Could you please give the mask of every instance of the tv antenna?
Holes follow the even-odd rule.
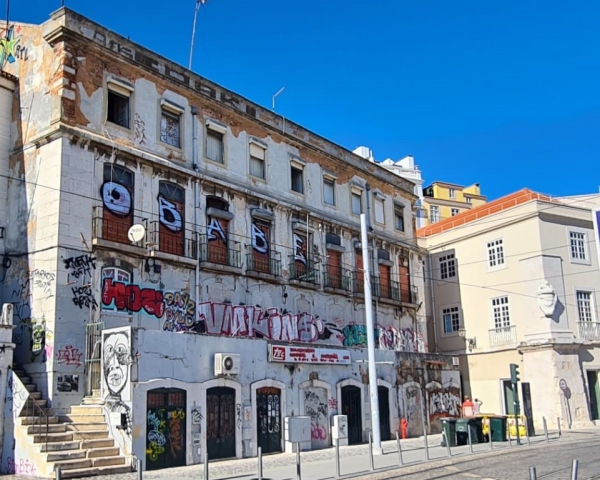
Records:
[[[273,95],[272,100],[272,109],[275,113],[275,105],[276,97],[284,91],[285,87],[282,87],[278,92]]]

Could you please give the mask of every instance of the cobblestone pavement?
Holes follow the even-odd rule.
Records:
[[[402,440],[402,453],[405,466],[401,468],[402,479],[412,480],[441,479],[474,479],[511,480],[528,479],[528,466],[533,465],[538,466],[538,475],[545,475],[555,469],[568,467],[574,458],[580,458],[582,474],[589,475],[578,480],[591,478],[593,469],[597,468],[600,475],[600,456],[597,452],[600,445],[600,428],[577,432],[566,432],[560,441],[555,433],[547,445],[543,436],[533,437],[531,447],[509,448],[506,442],[494,445],[494,451],[489,451],[489,444],[473,445],[477,455],[469,456],[468,447],[453,447],[452,458],[447,458],[447,449],[440,446],[441,436],[432,434],[428,440],[430,461],[426,463],[423,439]],[[398,478],[398,456],[395,441],[383,442],[384,455],[375,457],[376,472],[369,472],[368,445],[359,445],[340,448],[341,475],[373,479]],[[330,478],[335,476],[335,448],[302,453],[302,478],[306,480]],[[225,479],[248,480],[256,478],[257,458],[212,462],[209,469],[211,480]],[[263,460],[264,479],[281,480],[296,478],[295,454],[285,454],[266,455]],[[143,478],[149,480],[192,479],[203,479],[203,465],[193,465],[185,467],[143,472]],[[96,480],[136,480],[136,473],[92,477]],[[2,477],[8,480],[23,480],[32,478],[16,475]],[[546,477],[552,480],[570,479],[569,475]],[[518,475],[516,469],[517,464],[520,469]]]

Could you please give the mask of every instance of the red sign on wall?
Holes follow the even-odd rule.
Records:
[[[269,345],[269,361],[273,362],[294,363],[329,364],[351,365],[350,353],[347,351],[336,349],[301,347],[282,345]]]

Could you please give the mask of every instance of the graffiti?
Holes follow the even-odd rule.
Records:
[[[306,262],[305,247],[305,238],[295,233],[294,232],[293,238],[293,242],[294,260],[302,263],[306,266],[307,260]]]
[[[311,418],[311,438],[313,448],[323,448],[328,446],[328,413],[327,394],[324,388],[317,387],[304,390],[304,408],[305,414]]]
[[[173,232],[176,233],[180,232],[182,228],[182,217],[175,204],[171,202],[161,195],[158,196],[159,212],[159,218],[160,222],[164,227]]]
[[[343,341],[344,346],[357,347],[366,347],[367,343],[367,333],[365,325],[359,325],[351,324],[345,326],[342,331],[344,340]]]
[[[266,234],[262,229],[253,222],[251,230],[252,236],[252,247],[259,253],[264,254],[268,252],[269,246]]]
[[[28,272],[28,277],[33,286],[43,289],[45,294],[50,295],[52,285],[55,279],[55,274],[51,272],[44,270],[39,269],[35,269]]]
[[[460,390],[456,387],[448,389],[437,388],[428,392],[428,407],[430,422],[441,417],[459,417],[461,404],[460,395]]]
[[[130,385],[129,381],[130,367],[132,360],[130,353],[130,329],[118,329],[120,330],[105,331],[103,335],[103,351],[102,360],[103,364],[104,384],[107,390],[105,399],[106,405],[109,411],[125,414],[127,422],[126,431],[131,436],[132,423],[131,408],[122,400],[122,394]]]
[[[241,430],[242,424],[242,413],[241,404],[236,404],[236,421],[237,427],[240,431]]]
[[[149,410],[147,414],[147,423],[149,427],[147,436],[148,444],[146,453],[152,461],[156,461],[160,455],[164,453],[165,451],[166,438],[163,432],[166,426],[166,421],[162,419],[164,410],[158,411]]]
[[[45,349],[45,321],[40,324],[36,324],[31,327],[30,344],[31,358],[32,363],[35,358],[41,354]]]
[[[203,418],[203,417],[199,409],[195,408],[191,411],[192,419],[192,424],[196,424],[196,425],[200,424]]]
[[[165,309],[162,291],[149,288],[141,288],[134,284],[128,284],[121,282],[115,282],[110,278],[105,278],[102,293],[102,303],[104,307],[109,307],[118,311],[135,312],[139,312],[143,310],[148,314],[158,318],[162,318]]]
[[[66,345],[64,349],[59,349],[57,357],[57,363],[62,364],[69,366],[73,366],[77,367],[81,366],[82,362],[81,361],[83,354],[79,349],[70,345]]]
[[[209,241],[211,241],[219,239],[226,243],[227,237],[222,225],[219,219],[213,217],[209,217],[209,223],[207,227],[207,237]]]
[[[328,433],[326,429],[319,425],[311,424],[311,439],[316,440],[327,440],[328,436]]]
[[[427,346],[421,333],[411,328],[399,329],[392,327],[384,327],[380,326],[376,331],[376,338],[378,338],[378,346],[380,349],[420,353],[427,353]]]
[[[132,206],[132,201],[131,194],[125,186],[115,182],[105,182],[101,188],[101,194],[104,206],[113,214],[120,217],[126,217],[130,214]]]
[[[181,433],[181,421],[186,416],[182,409],[178,409],[180,410],[175,410],[168,413],[169,417],[169,441],[172,455],[175,457],[178,451],[182,450],[183,440]]]
[[[328,407],[333,410],[337,410],[338,407],[338,403],[336,398],[332,397],[328,399]]]
[[[134,121],[134,139],[137,144],[141,145],[145,144],[146,139],[145,130],[145,123],[139,114],[135,112]]]
[[[98,306],[96,299],[94,297],[92,289],[90,285],[85,285],[87,286],[72,287],[73,298],[72,299],[73,303],[81,309],[85,306],[87,308],[91,308],[95,311]]]
[[[11,397],[13,405],[13,414],[15,417],[19,415],[29,396],[29,393],[20,380],[14,372],[10,372],[12,373],[8,376],[8,387]]]
[[[408,382],[410,383],[404,384],[402,388],[398,390],[398,397],[400,409],[400,413],[399,417],[403,418],[408,422],[407,435],[410,437],[415,437],[423,435],[423,421],[424,415],[422,401],[421,386],[415,382]]]
[[[165,321],[163,326],[163,330],[168,331],[185,331],[192,330],[197,323],[196,316],[196,304],[194,300],[190,298],[190,294],[183,292],[164,292],[165,317]]]
[[[18,59],[24,61],[28,61],[28,48],[23,46],[20,44],[22,36],[21,34],[22,28],[18,26],[15,33],[15,26],[10,26],[8,29],[3,31],[0,37],[0,68],[4,68],[7,63],[13,63]]]
[[[63,260],[66,268],[69,272],[72,275],[77,279],[81,277],[81,276],[90,275],[92,269],[96,269],[96,258],[90,255],[86,254],[77,257],[73,257],[69,258]]]
[[[27,459],[21,459],[17,461],[11,457],[8,457],[3,465],[0,473],[8,475],[12,475],[17,474],[17,475],[36,476],[36,470],[34,464]]]

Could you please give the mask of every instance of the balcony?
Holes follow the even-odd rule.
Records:
[[[418,289],[412,285],[409,290],[401,289],[400,293],[401,297],[401,302],[405,304],[409,304],[418,305],[419,301]]]
[[[516,331],[516,326],[512,325],[513,326],[507,326],[495,328],[489,330],[489,337],[490,347],[495,347],[512,345],[516,344],[517,340]]]
[[[178,232],[172,232],[165,227],[161,225],[159,221],[151,221],[147,237],[147,246],[153,247],[152,254],[155,256],[162,254],[172,255],[176,257],[183,257],[189,259],[198,259],[198,236],[194,231],[182,229]]]
[[[318,263],[312,260],[308,259],[305,264],[295,259],[295,255],[289,255],[289,281],[295,281],[309,283],[316,286],[320,285],[320,275],[318,265]]]
[[[331,267],[331,271],[327,271],[323,272],[323,285],[325,289],[341,290],[347,292],[352,292],[352,273],[349,269],[341,268],[336,269]]]
[[[600,322],[584,321],[586,322],[578,322],[579,337],[586,340],[593,341],[600,341]]]
[[[278,277],[282,277],[282,265],[280,252],[271,249],[265,253],[261,253],[252,246],[248,244],[246,254],[246,273],[259,275],[263,274]]]
[[[228,234],[226,242],[219,238],[210,238],[205,234],[199,235],[200,241],[200,255],[199,260],[204,268],[209,264],[216,266],[222,266],[236,268],[241,268],[242,263],[241,260],[242,255],[240,248],[241,243],[232,239]]]
[[[98,247],[125,251],[131,254],[145,256],[147,237],[136,243],[132,243],[128,237],[128,232],[131,226],[135,224],[140,224],[147,228],[147,219],[136,216],[124,218],[120,218],[109,213],[105,215],[102,207],[94,207],[92,223],[92,244]]]

